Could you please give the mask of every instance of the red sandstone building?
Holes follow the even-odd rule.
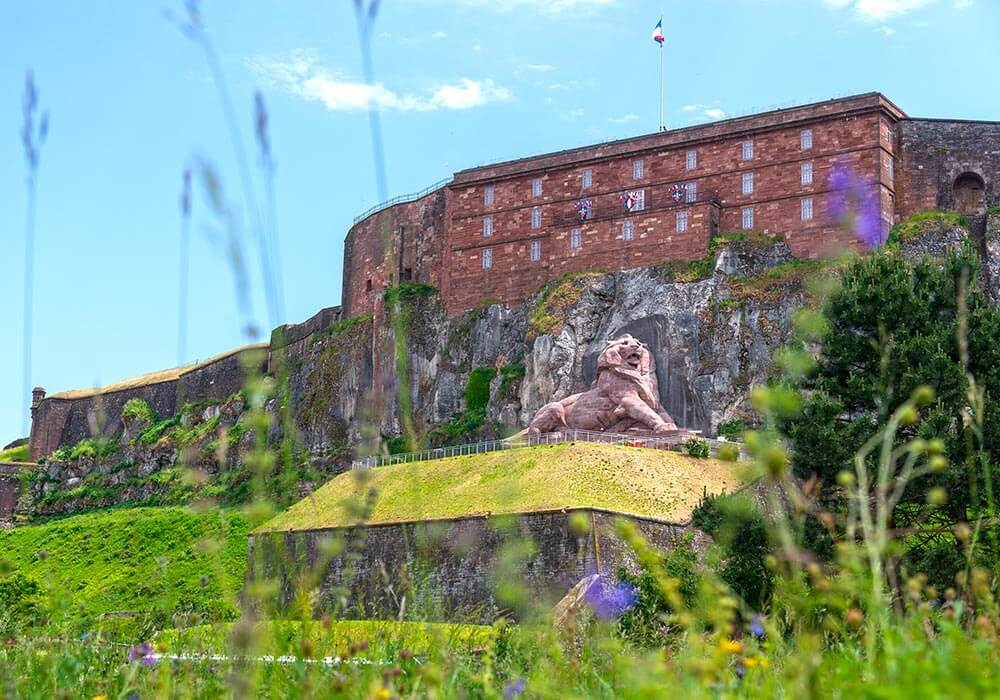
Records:
[[[346,237],[342,303],[344,317],[377,312],[385,288],[407,280],[436,286],[450,315],[461,313],[487,298],[510,303],[528,298],[544,282],[566,272],[637,267],[665,261],[701,259],[716,232],[745,230],[781,235],[798,257],[817,257],[838,247],[856,245],[852,235],[830,214],[835,193],[829,180],[835,166],[849,168],[863,183],[878,212],[883,237],[898,218],[926,209],[953,208],[980,215],[1000,194],[993,187],[1000,170],[1000,123],[911,119],[883,95],[872,93],[462,170],[438,188],[377,208],[357,220]]]

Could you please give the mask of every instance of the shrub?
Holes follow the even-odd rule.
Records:
[[[68,455],[64,459],[76,460],[85,457],[99,459],[107,456],[113,453],[118,447],[118,439],[107,440],[96,438],[85,438],[79,442],[69,450]]]
[[[39,618],[43,611],[42,596],[42,588],[38,582],[16,571],[7,576],[0,576],[0,639],[11,639],[16,637],[19,630],[25,626],[32,624]]]
[[[469,411],[476,411],[485,410],[489,401],[490,393],[490,383],[496,376],[497,372],[495,368],[480,367],[472,370],[469,377],[465,391],[466,406]]]
[[[910,240],[934,231],[944,230],[967,227],[967,219],[959,213],[948,211],[925,211],[916,213],[894,226],[888,240],[894,242]]]
[[[145,400],[138,398],[132,398],[127,401],[123,407],[121,414],[123,419],[129,419],[140,420],[150,424],[156,421],[157,417],[151,407]]]
[[[670,633],[670,627],[665,621],[666,615],[674,611],[664,597],[653,573],[644,568],[638,575],[631,574],[624,566],[617,570],[617,579],[631,587],[636,593],[635,605],[623,614],[618,623],[618,633],[633,645],[644,647],[662,646]],[[659,565],[665,575],[677,582],[679,592],[686,605],[691,605],[695,600],[698,590],[697,557],[690,545],[689,538],[660,557]]]
[[[180,421],[179,416],[174,416],[169,418],[157,421],[151,425],[136,438],[140,443],[148,445],[156,443],[162,438],[167,431],[179,425]]]
[[[742,420],[738,419],[731,419],[718,423],[717,430],[718,435],[731,436],[739,436],[746,429]]]
[[[437,293],[437,289],[432,286],[415,282],[403,282],[393,287],[387,288],[384,294],[384,300],[386,305],[392,305],[398,302],[405,304],[423,298],[430,297]]]
[[[718,458],[724,461],[731,462],[738,461],[740,456],[740,450],[739,446],[733,443],[724,443],[719,446],[717,453]]]
[[[685,444],[685,449],[690,456],[701,459],[707,458],[710,454],[710,449],[708,443],[704,440],[696,438],[690,438]]]

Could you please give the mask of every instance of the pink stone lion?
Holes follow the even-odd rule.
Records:
[[[646,345],[627,334],[608,342],[598,359],[596,380],[589,390],[543,406],[532,419],[528,431],[532,435],[572,429],[605,432],[668,435],[680,432],[676,424],[660,405],[654,360]]]

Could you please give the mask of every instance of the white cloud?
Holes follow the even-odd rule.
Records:
[[[954,7],[959,10],[968,8],[974,4],[974,0],[954,0]]]
[[[524,64],[520,67],[524,70],[535,72],[548,72],[554,70],[554,66],[547,64]]]
[[[439,30],[432,33],[431,36],[432,39],[443,39],[447,37],[447,32]]]
[[[838,9],[847,9],[851,11],[861,19],[870,22],[882,22],[892,17],[901,15],[914,10],[920,9],[933,3],[938,0],[822,0],[825,4]]]
[[[560,117],[563,121],[573,121],[584,116],[584,108],[576,108],[567,111],[561,114]]]
[[[620,124],[624,124],[628,123],[633,122],[639,119],[638,115],[630,112],[626,114],[619,117],[612,117],[607,120],[613,123]]]
[[[726,112],[720,108],[698,103],[683,105],[682,110],[689,113],[696,113],[699,119],[719,120],[726,116]]]
[[[441,109],[466,109],[494,102],[506,101],[512,98],[510,91],[490,80],[478,81],[463,77],[455,83],[438,85],[428,94],[398,93],[380,84],[371,85],[344,77],[321,65],[314,50],[297,50],[281,56],[253,56],[246,60],[247,67],[265,85],[296,95],[308,101],[320,101],[331,111],[365,110],[371,104],[385,110],[410,111],[431,111]]]
[[[895,29],[891,27],[886,25],[881,25],[880,30],[886,37],[890,37],[895,34]]]

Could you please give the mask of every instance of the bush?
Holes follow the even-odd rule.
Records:
[[[696,438],[691,438],[684,445],[685,449],[689,455],[695,458],[703,459],[709,457],[710,453],[710,449],[708,443],[704,440]]]
[[[472,370],[469,377],[465,391],[465,395],[467,410],[472,411],[485,411],[490,397],[490,383],[497,376],[496,368],[480,367]]]
[[[740,456],[740,450],[739,446],[733,443],[724,443],[719,446],[717,453],[718,458],[724,461],[731,462],[738,461]]]
[[[151,407],[145,400],[137,398],[132,398],[127,401],[122,410],[121,415],[123,419],[129,419],[140,420],[150,424],[156,421],[157,417]]]
[[[16,571],[7,576],[0,576],[0,639],[11,639],[16,637],[19,630],[25,626],[32,624],[41,616],[43,610],[42,597],[42,589],[40,583]]]
[[[620,567],[617,572],[617,579],[631,587],[636,594],[635,605],[622,615],[618,623],[619,634],[629,642],[641,647],[651,647],[663,645],[670,633],[670,627],[665,621],[665,616],[674,611],[664,597],[652,572],[644,569],[637,575],[630,574],[626,568]],[[679,592],[685,603],[690,606],[695,600],[698,590],[697,557],[688,539],[665,554],[661,559],[662,572],[678,583]]]
[[[746,428],[742,420],[736,419],[731,419],[719,423],[717,427],[717,434],[724,436],[738,436],[742,434]]]

